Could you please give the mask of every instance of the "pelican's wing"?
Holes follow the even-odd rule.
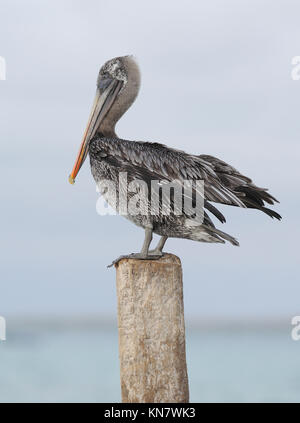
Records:
[[[264,207],[264,201],[270,204],[277,200],[261,188],[255,186],[249,178],[243,175],[231,166],[216,158],[206,155],[197,156],[188,154],[182,151],[170,148],[162,144],[156,143],[129,141],[117,139],[110,139],[100,138],[92,141],[90,149],[98,154],[106,155],[105,160],[120,167],[122,170],[134,173],[136,177],[172,181],[177,181],[182,184],[189,180],[202,180],[204,184],[204,197],[205,207],[215,215],[219,220],[224,221],[224,216],[213,206],[209,202],[213,202],[247,208],[258,208],[272,217],[281,218],[277,213]]]
[[[178,180],[182,185],[185,181],[192,180],[202,180],[204,183],[204,194],[205,200],[242,207],[246,207],[237,195],[222,184],[211,163],[207,162],[198,156],[189,155],[182,151],[169,148],[164,145],[157,143],[129,141],[116,139],[109,139],[101,138],[92,140],[89,151],[93,151],[108,155],[105,159],[112,163],[117,161],[120,167],[126,170],[133,170],[143,176],[147,173],[154,179],[158,179],[170,181]]]

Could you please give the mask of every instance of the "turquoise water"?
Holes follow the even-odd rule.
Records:
[[[93,325],[69,325],[65,326],[44,324],[16,324],[7,335],[7,341],[0,343],[0,402],[120,402],[120,397],[117,329],[113,326]],[[193,328],[187,330],[187,355],[191,402],[300,402],[300,341],[296,342],[291,339],[290,330],[280,329],[201,329]]]

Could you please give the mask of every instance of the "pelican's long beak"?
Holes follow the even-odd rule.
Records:
[[[86,158],[88,153],[89,143],[97,131],[101,124],[104,118],[111,107],[122,86],[122,81],[112,80],[108,87],[101,94],[99,88],[97,89],[94,102],[92,108],[90,116],[88,122],[78,154],[73,168],[71,173],[69,177],[69,182],[74,185],[75,179],[80,169]]]

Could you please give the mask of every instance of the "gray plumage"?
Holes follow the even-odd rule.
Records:
[[[169,148],[164,145],[157,143],[124,140],[117,138],[107,138],[103,136],[97,136],[91,141],[89,150],[92,174],[97,184],[103,179],[113,179],[117,185],[119,172],[127,172],[129,184],[133,179],[141,179],[146,182],[150,192],[151,180],[183,181],[187,179],[204,180],[205,188],[205,208],[223,223],[227,220],[211,202],[247,208],[256,208],[275,218],[280,219],[278,213],[265,207],[265,202],[272,205],[277,200],[263,189],[255,186],[249,178],[244,176],[231,166],[216,158],[204,155],[198,156],[190,155],[182,151]],[[192,226],[186,225],[186,216],[156,216],[152,217],[153,232],[170,237],[187,238],[207,242],[223,242],[227,240],[238,246],[237,240],[229,235],[216,229],[206,212],[202,226]],[[148,222],[148,218],[144,216],[128,216],[128,218],[138,225],[144,227]]]
[[[95,127],[88,148],[92,174],[100,190],[108,202],[112,204],[112,200],[101,186],[101,180],[112,180],[118,188],[118,181],[120,172],[126,172],[128,176],[128,182],[138,179],[144,181],[150,190],[152,180],[175,181],[179,186],[183,186],[185,180],[204,180],[204,213],[203,223],[199,225],[184,213],[180,216],[171,213],[168,217],[159,213],[155,215],[127,215],[128,219],[149,231],[149,235],[144,244],[141,259],[149,255],[148,245],[152,238],[152,231],[163,237],[159,247],[154,250],[155,254],[160,252],[167,237],[187,238],[193,240],[205,242],[221,242],[229,241],[234,245],[238,245],[237,239],[217,229],[208,214],[209,212],[224,224],[226,217],[211,203],[216,203],[238,207],[255,209],[259,210],[273,218],[282,219],[279,214],[265,205],[274,205],[277,200],[264,189],[256,186],[253,182],[230,165],[219,159],[208,155],[195,155],[171,148],[158,143],[125,140],[118,138],[115,132],[115,124],[131,105],[137,96],[140,85],[140,73],[136,63],[130,55],[113,59],[106,63],[100,70],[97,85],[100,94],[106,90],[109,85],[113,86],[113,101],[98,127]]]

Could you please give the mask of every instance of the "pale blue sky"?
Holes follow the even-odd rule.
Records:
[[[187,316],[201,319],[282,318],[300,314],[300,293],[298,264],[299,212],[299,177],[300,81],[291,80],[291,58],[300,54],[299,2],[295,1],[164,1],[66,1],[0,0],[0,53],[7,61],[7,81],[0,81],[1,197],[1,262],[0,315],[23,314],[59,314],[96,313],[116,315],[115,270],[107,270],[106,265],[119,254],[140,250],[144,232],[120,216],[100,217],[95,212],[96,198],[95,186],[87,160],[74,186],[69,185],[67,178],[73,164],[92,103],[98,69],[105,61],[117,55],[135,54],[142,70],[142,86],[138,100],[118,125],[117,134],[126,139],[157,141],[194,153],[215,155],[236,167],[281,200],[277,209],[283,216],[283,222],[274,221],[258,212],[222,207],[228,222],[221,228],[239,239],[241,247],[210,245],[181,240],[169,240],[165,248],[181,257],[184,270],[185,311]]]

